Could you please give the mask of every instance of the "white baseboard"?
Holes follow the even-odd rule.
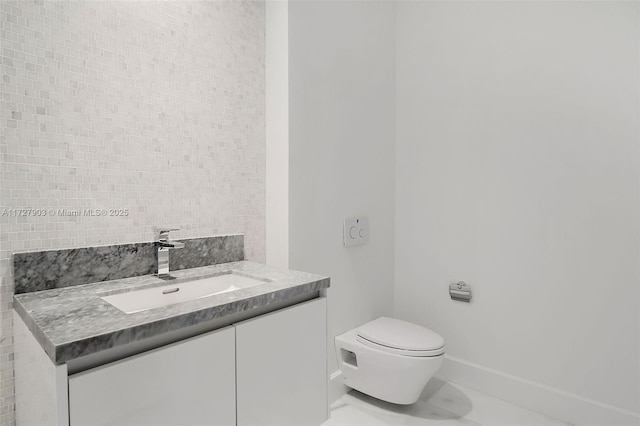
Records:
[[[453,382],[546,415],[579,426],[635,426],[640,425],[640,414],[606,404],[521,378],[446,355],[444,362],[436,376],[443,380]]]
[[[343,378],[341,370],[336,370],[330,375],[329,388],[328,394],[329,394],[328,401],[330,406],[338,399],[349,391],[349,388],[343,384]]]

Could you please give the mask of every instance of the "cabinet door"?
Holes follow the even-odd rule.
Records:
[[[327,363],[326,298],[320,298],[236,324],[237,402],[237,422],[238,426],[271,425],[287,426],[320,425],[328,418],[327,387]]]
[[[70,426],[109,425],[235,425],[235,329],[230,327],[199,336],[70,376],[69,385]]]

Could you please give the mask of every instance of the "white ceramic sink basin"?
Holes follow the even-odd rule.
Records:
[[[264,284],[269,281],[249,277],[229,272],[220,275],[156,287],[102,297],[102,299],[124,312],[129,314],[169,305],[188,301]]]

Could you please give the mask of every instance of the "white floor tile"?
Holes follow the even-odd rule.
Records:
[[[393,413],[386,413],[355,406],[343,401],[347,394],[331,406],[330,419],[323,424],[323,426],[383,426],[397,424],[398,420]]]
[[[434,426],[438,425],[449,426],[478,426],[478,424],[469,421],[424,401],[420,401],[410,406],[401,406],[384,402],[360,393],[355,390],[339,399],[332,407],[331,418],[322,426],[348,426],[357,425],[376,426],[381,425],[388,426],[417,425]]]
[[[409,425],[445,425],[468,426],[480,426],[480,425],[464,417],[450,412],[442,408],[428,402],[422,401],[418,401],[417,403],[412,405],[410,409],[407,410],[408,419],[402,424]]]
[[[425,399],[434,405],[479,424],[489,426],[567,426],[568,424],[541,414],[509,403],[468,388],[459,385],[441,381],[437,379],[432,379],[423,393],[421,399]]]
[[[356,391],[352,391],[343,396],[332,405],[329,420],[322,426],[400,426],[404,425],[447,426],[567,426],[567,424],[532,411],[508,403],[461,386],[432,379],[417,403],[407,406],[386,403]]]

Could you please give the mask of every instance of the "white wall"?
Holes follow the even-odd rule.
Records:
[[[289,53],[290,169],[289,173],[290,267],[331,276],[328,302],[329,330],[329,372],[337,369],[333,346],[334,336],[383,314],[391,315],[393,294],[394,160],[394,38],[395,10],[392,2],[352,2],[308,1],[289,3]],[[346,249],[342,242],[342,226],[345,216],[369,215],[371,231],[370,244]]]
[[[288,0],[266,0],[265,5],[266,44],[265,61],[265,88],[266,108],[265,112],[266,130],[266,210],[265,214],[266,230],[266,264],[278,267],[288,268],[289,255],[289,143],[288,44]]]
[[[639,410],[639,215],[638,2],[401,2],[397,10],[397,105],[395,315],[435,329],[447,339],[447,354],[501,374],[510,375],[634,414]],[[465,279],[475,291],[472,304],[450,302],[447,285]]]

